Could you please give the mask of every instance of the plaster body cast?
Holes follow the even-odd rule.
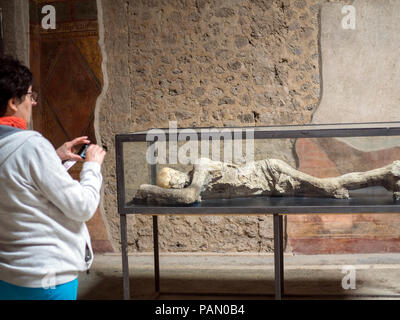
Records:
[[[160,170],[156,179],[158,186],[142,184],[134,197],[133,202],[140,202],[162,204],[191,204],[206,198],[229,198],[259,196],[289,196],[302,195],[345,199],[349,198],[349,190],[357,189],[372,186],[382,186],[393,192],[393,196],[398,201],[400,197],[400,161],[396,161],[384,167],[364,172],[354,172],[331,178],[317,178],[296,170],[283,161],[276,159],[266,159],[252,162],[243,166],[211,160],[206,158],[200,158],[193,166],[193,170],[187,174],[167,167]]]

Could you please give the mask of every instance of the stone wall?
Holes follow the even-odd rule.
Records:
[[[14,56],[24,63],[25,65],[29,66],[29,2],[25,0],[15,0],[11,1],[7,0],[0,0],[0,8],[2,9],[3,23],[3,39],[4,53]]]
[[[319,11],[322,0],[232,0],[228,1],[208,0],[130,0],[126,1],[98,0],[103,51],[103,71],[105,80],[103,94],[98,102],[96,125],[101,141],[108,149],[108,155],[103,170],[105,187],[102,207],[110,229],[115,247],[119,247],[119,218],[116,205],[116,191],[114,134],[167,127],[170,121],[177,121],[179,127],[230,126],[254,126],[310,123],[312,115],[318,106],[320,95],[319,30]],[[161,251],[240,251],[259,252],[272,251],[272,216],[162,216],[159,221]],[[151,217],[138,215],[128,217],[128,242],[130,251],[152,251],[152,234]],[[294,141],[273,148],[275,155],[295,165]]]

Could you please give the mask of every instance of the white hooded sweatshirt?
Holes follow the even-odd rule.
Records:
[[[35,131],[22,130],[0,125],[0,280],[24,287],[40,288],[50,284],[59,285],[73,280],[78,276],[78,272],[86,270],[90,267],[93,257],[90,238],[85,222],[93,216],[99,204],[102,179],[100,163],[92,162],[84,162],[79,181],[73,180],[66,170],[51,143]]]

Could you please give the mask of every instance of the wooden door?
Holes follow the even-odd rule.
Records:
[[[96,101],[102,90],[101,53],[98,43],[98,29],[96,0],[55,0],[51,1],[35,0],[30,0],[30,66],[35,78],[34,89],[39,92],[39,102],[33,111],[33,129],[43,134],[57,148],[65,142],[84,135],[88,136],[92,143],[96,143],[94,127],[94,117]],[[102,252],[113,251],[109,241],[103,219],[99,211],[87,224],[91,234],[93,247],[96,252]],[[56,11],[56,29],[42,29],[41,20],[46,15],[41,13],[44,5],[52,5]],[[73,178],[78,179],[82,164],[77,164],[70,171]]]

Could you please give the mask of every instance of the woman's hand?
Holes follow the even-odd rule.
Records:
[[[77,146],[90,143],[90,141],[87,136],[83,136],[75,139],[71,141],[65,143],[60,147],[56,150],[56,151],[58,155],[62,161],[67,160],[82,161],[85,159],[83,159],[78,155],[74,153],[79,149],[75,147]]]
[[[101,165],[102,165],[106,152],[103,148],[97,145],[93,144],[89,146],[86,152],[86,160],[84,161],[92,161],[97,162]]]

